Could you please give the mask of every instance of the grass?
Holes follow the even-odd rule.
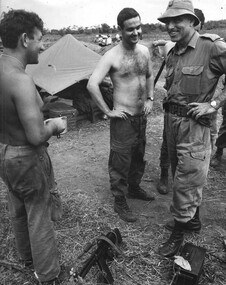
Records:
[[[98,177],[95,172],[97,168],[108,167],[102,164],[106,156],[103,145],[98,152],[94,146],[102,143],[103,135],[109,128],[109,121],[99,121],[94,124],[85,123],[77,130],[69,132],[63,140],[52,140],[50,149],[52,158],[59,154],[63,157],[66,151],[72,151],[77,160],[76,151],[79,147],[83,155],[83,162],[76,162],[77,166],[68,175],[68,169],[57,166],[58,180],[63,201],[64,214],[61,220],[55,224],[55,228],[60,257],[61,266],[74,267],[78,272],[90,253],[79,258],[88,242],[96,242],[98,237],[105,235],[112,229],[119,228],[122,236],[122,242],[119,246],[124,255],[115,255],[114,259],[109,265],[116,285],[169,285],[173,275],[173,261],[159,256],[158,247],[170,234],[163,226],[163,220],[168,214],[166,204],[170,202],[170,197],[158,197],[159,204],[145,204],[140,214],[140,221],[134,224],[128,224],[120,220],[113,210],[112,203],[112,198],[105,194],[106,178]],[[225,285],[226,275],[226,256],[223,250],[222,239],[226,237],[225,216],[225,206],[226,196],[225,185],[226,169],[215,171],[210,169],[207,185],[203,192],[204,226],[200,235],[191,234],[186,236],[185,241],[207,248],[203,274],[200,279],[199,285]],[[19,257],[15,247],[15,242],[10,223],[10,218],[8,212],[6,188],[0,179],[0,281],[0,285],[28,285],[37,284],[32,274],[24,270],[19,262]],[[159,150],[161,143],[161,137],[163,118],[161,103],[165,93],[162,89],[157,88],[154,110],[149,119],[147,130],[148,143],[146,153],[150,152],[150,158],[147,164],[144,180],[150,182],[158,178],[159,170]],[[80,284],[92,285],[97,284],[98,268],[94,267]],[[83,166],[84,186],[77,171],[78,171],[79,164]],[[161,61],[155,58],[155,73]],[[155,36],[154,35],[142,38],[144,42]],[[98,141],[93,139],[93,133],[98,134]],[[70,283],[65,281],[63,285],[75,283],[72,279]],[[89,149],[93,149],[93,153],[88,153]]]
[[[67,177],[66,183],[60,183],[63,177],[58,176],[63,202],[64,213],[61,221],[55,223],[55,229],[60,255],[61,265],[75,268],[75,271],[79,271],[90,254],[85,254],[82,258],[78,258],[88,242],[92,241],[96,242],[97,238],[108,233],[111,229],[119,228],[122,236],[122,242],[119,247],[124,255],[116,255],[113,261],[109,265],[112,275],[115,280],[114,285],[169,285],[173,275],[173,261],[159,256],[158,251],[159,245],[169,236],[169,232],[160,223],[150,219],[149,215],[159,215],[150,203],[145,205],[151,211],[141,215],[141,221],[135,224],[128,224],[120,220],[114,212],[109,197],[104,202],[100,198],[99,193],[95,191],[95,187],[89,188],[88,192],[81,187],[74,187],[73,178]],[[210,170],[207,187],[204,192],[204,200],[206,204],[215,205],[205,216],[209,221],[209,226],[205,226],[200,235],[191,234],[186,236],[186,241],[207,248],[203,275],[200,279],[200,285],[220,285],[225,284],[225,256],[222,250],[222,235],[226,232],[224,215],[219,216],[219,201],[224,202],[226,197],[224,189],[226,171],[224,170],[218,172]],[[1,243],[0,260],[5,260],[16,265],[20,270],[0,265],[0,285],[27,285],[36,284],[35,279],[26,271],[19,267],[18,256],[15,247],[15,242],[10,224],[6,200],[6,188],[0,180],[0,218],[1,226],[0,237]],[[94,132],[100,133],[110,126],[108,121],[98,121],[95,126],[88,124],[81,129],[68,134],[67,139],[61,140],[52,140],[51,145],[51,151],[52,157],[58,153],[64,154],[65,149],[75,149],[80,145],[86,144],[90,134]],[[150,119],[151,123],[147,129],[147,136],[160,144],[159,137],[159,115],[161,116],[160,102],[165,94],[159,93],[158,100],[155,104],[155,111]],[[158,154],[155,150],[152,156],[152,163],[148,164],[144,179],[151,181],[154,172],[157,176],[156,169]],[[98,270],[95,266],[79,284],[92,285],[102,283],[97,283]],[[65,281],[61,284],[75,284],[72,278],[70,283]]]

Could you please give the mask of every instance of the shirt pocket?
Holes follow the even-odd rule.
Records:
[[[168,69],[167,67],[165,78],[165,80],[166,78],[164,87],[166,90],[170,90],[169,89],[172,84],[174,76],[174,69],[173,67],[169,67]]]
[[[204,67],[202,66],[186,66],[182,68],[182,73],[181,90],[183,94],[189,95],[191,96],[190,101],[188,97],[188,103],[193,101],[195,98],[194,94],[195,96],[199,95],[201,92],[201,78],[203,71]]]

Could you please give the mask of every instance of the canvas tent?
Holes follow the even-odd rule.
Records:
[[[86,47],[71,35],[69,34],[64,36],[51,46],[40,54],[39,61],[38,65],[27,65],[26,71],[33,79],[35,83],[38,87],[43,89],[51,95],[55,94],[82,80],[89,78],[101,57],[101,56],[90,49]]]
[[[72,105],[79,113],[78,119],[88,118],[93,122],[96,115],[97,117],[101,112],[92,99],[86,87],[89,78],[101,57],[100,55],[85,46],[71,35],[68,34],[58,40],[51,46],[40,54],[39,63],[35,65],[27,65],[26,71],[33,79],[42,97],[46,95],[56,95],[60,98],[68,99],[72,100]],[[105,79],[100,86],[101,91],[105,101],[111,109],[113,107],[112,96],[113,89],[110,83]]]

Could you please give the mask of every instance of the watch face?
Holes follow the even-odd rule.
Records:
[[[211,104],[212,107],[216,107],[217,104],[216,101],[212,101]]]

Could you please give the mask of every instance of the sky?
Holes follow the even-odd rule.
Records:
[[[157,18],[166,10],[169,0],[0,0],[0,15],[3,11],[7,11],[11,8],[16,9],[23,9],[35,12],[43,19],[46,29],[58,29],[76,26],[85,27],[97,26],[103,23],[107,23],[111,28],[114,24],[117,28],[116,18],[121,9],[127,7],[131,7],[137,10],[140,15],[143,24],[149,23],[158,23]],[[226,19],[226,0],[193,0],[194,8],[197,8],[203,11],[206,21]]]

